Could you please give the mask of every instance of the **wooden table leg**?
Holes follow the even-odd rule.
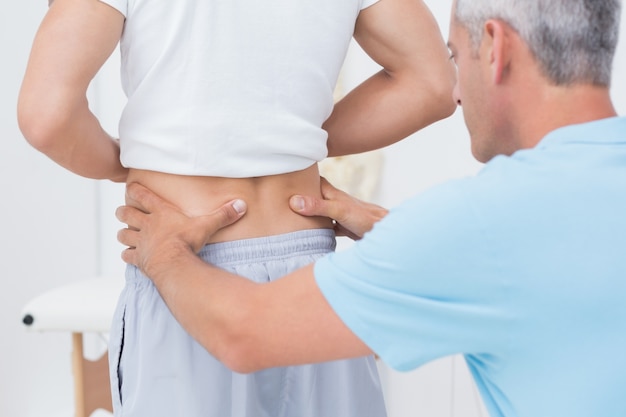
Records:
[[[72,342],[73,346],[72,361],[74,380],[75,406],[75,417],[88,417],[97,409],[103,409],[112,412],[112,399],[111,394],[108,361],[108,355],[106,351],[98,360],[94,361],[89,360],[84,357],[83,342],[83,333],[72,333]]]

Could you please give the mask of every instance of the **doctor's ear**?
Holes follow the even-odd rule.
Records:
[[[487,21],[484,27],[483,42],[488,43],[484,45],[487,49],[489,64],[491,67],[492,77],[492,81],[497,84],[501,83],[509,66],[511,55],[509,50],[510,42],[508,30],[511,28],[503,21],[493,19]]]

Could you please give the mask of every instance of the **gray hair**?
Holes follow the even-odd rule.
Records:
[[[490,19],[500,19],[517,31],[537,60],[545,76],[557,85],[580,84],[590,84],[602,86],[610,86],[612,65],[618,40],[621,11],[621,0],[457,0],[455,14],[456,20],[468,30],[475,51],[481,41],[485,22]]]

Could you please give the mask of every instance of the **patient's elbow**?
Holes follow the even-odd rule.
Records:
[[[31,145],[36,149],[44,153],[48,153],[54,145],[61,129],[62,119],[62,115],[57,114],[53,111],[47,111],[35,105],[31,105],[20,103],[18,106],[18,125],[25,139]]]
[[[430,80],[427,80],[424,84],[428,90],[432,100],[430,102],[433,106],[433,110],[436,114],[436,119],[443,119],[452,115],[455,111],[457,107],[453,97],[453,93],[456,81],[454,74],[449,74],[445,71],[438,74],[433,74]]]
[[[46,154],[55,150],[68,135],[73,123],[76,123],[77,115],[73,109],[77,108],[66,94],[54,90],[41,94],[24,88],[19,97],[17,108],[17,119],[20,130],[28,143],[38,150]]]

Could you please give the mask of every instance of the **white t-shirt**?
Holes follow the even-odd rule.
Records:
[[[233,177],[263,176],[301,170],[326,157],[327,133],[320,127],[333,109],[333,91],[351,39],[359,12],[379,0],[201,0],[156,1],[152,0],[101,0],[120,11],[126,18],[121,44],[122,65],[121,72],[122,84],[128,100],[119,124],[122,164],[127,167],[186,175]]]

